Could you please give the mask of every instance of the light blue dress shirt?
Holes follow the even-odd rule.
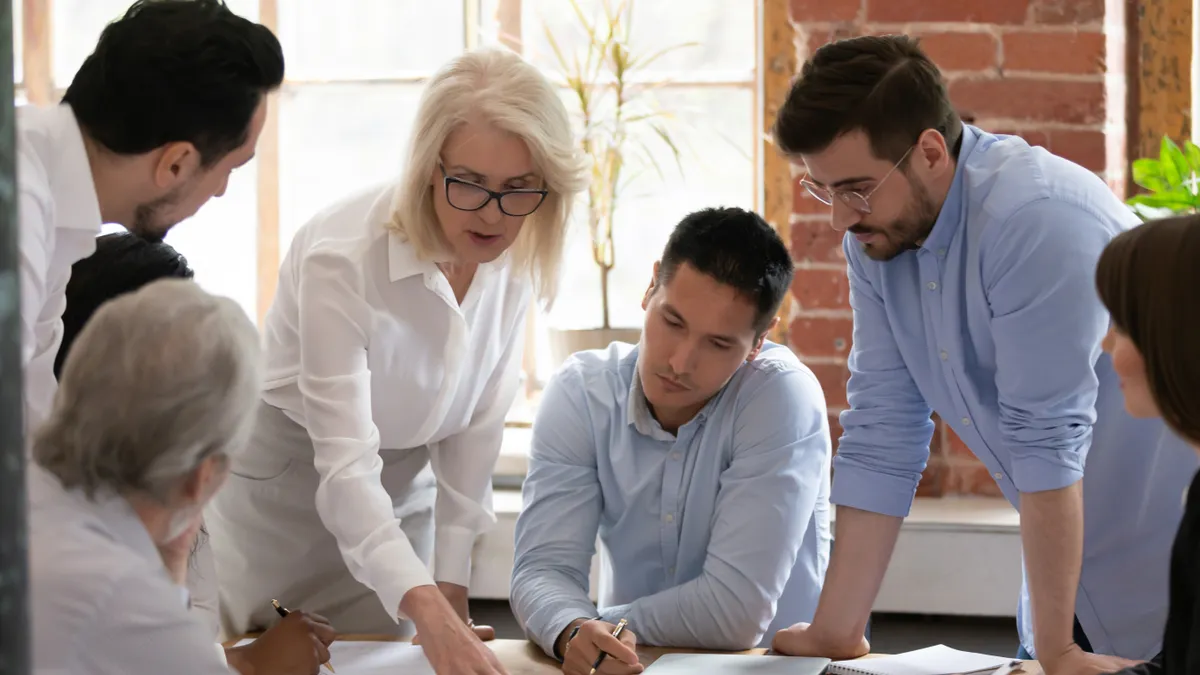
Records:
[[[1084,478],[1085,540],[1076,614],[1095,651],[1131,658],[1150,658],[1159,650],[1167,610],[1167,577],[1170,548],[1182,511],[1181,496],[1198,466],[1195,454],[1158,420],[1136,420],[1127,415],[1111,361],[1100,348],[1110,320],[1095,291],[1094,273],[1099,254],[1113,236],[1139,222],[1095,174],[1014,137],[991,135],[967,125],[952,188],[930,235],[920,248],[883,263],[868,259],[851,235],[844,240],[854,318],[847,411],[840,417],[844,431],[834,465],[833,503],[894,516],[906,516],[927,459],[935,411],[987,467],[1009,501],[1017,506],[1020,492],[1054,491]],[[1022,588],[1017,620],[1022,644],[1033,652],[1033,633],[1028,588]]]
[[[616,342],[606,350],[580,353],[570,358],[547,387],[538,410],[522,511],[516,526],[516,556],[510,593],[514,610],[529,636],[552,655],[557,636],[576,618],[598,616],[589,598],[589,572],[598,532],[611,570],[611,588],[601,588],[599,617],[613,624],[624,616],[642,644],[719,649],[747,649],[769,640],[776,630],[813,617],[827,565],[830,539],[829,500],[831,446],[824,395],[814,375],[785,347],[768,343],[754,360],[741,366],[722,390],[675,436],[664,431],[649,413],[636,373],[637,347]]]

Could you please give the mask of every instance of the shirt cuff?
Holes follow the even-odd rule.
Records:
[[[435,528],[434,572],[433,577],[438,581],[469,587],[471,572],[471,557],[477,533],[468,528],[456,526],[445,526]]]
[[[633,623],[629,615],[632,611],[633,605],[631,603],[627,604],[604,608],[600,613],[600,620],[615,626],[623,617]]]
[[[412,618],[401,613],[400,604],[405,594],[415,587],[436,585],[425,564],[417,555],[407,538],[388,542],[375,549],[368,559],[366,567],[370,572],[371,586],[375,591],[388,615],[395,621]]]
[[[1011,465],[1012,481],[1018,492],[1029,493],[1055,490],[1064,488],[1074,484],[1084,477],[1084,470],[1077,452],[1058,451],[1049,455],[1028,454],[1014,457]]]
[[[889,516],[904,518],[909,514],[919,479],[915,480],[906,476],[897,476],[848,463],[838,463],[835,458],[834,474],[830,496],[831,503]]]
[[[539,626],[527,625],[532,637],[549,657],[558,660],[558,656],[553,651],[558,638],[571,622],[581,618],[591,619],[596,617],[596,609],[589,604],[578,606],[572,605],[550,615],[550,618]]]

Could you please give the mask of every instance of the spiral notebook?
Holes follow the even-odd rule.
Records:
[[[831,675],[958,675],[989,674],[1014,664],[1014,659],[960,651],[941,645],[885,657],[833,662],[826,671]]]

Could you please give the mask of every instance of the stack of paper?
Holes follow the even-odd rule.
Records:
[[[967,675],[975,673],[990,673],[1012,664],[1014,659],[959,651],[940,645],[928,648],[891,656],[835,662],[830,665],[827,672],[831,675]]]

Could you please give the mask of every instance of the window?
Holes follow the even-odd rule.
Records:
[[[288,75],[261,138],[257,159],[233,174],[227,194],[206,204],[196,216],[174,228],[166,240],[188,257],[199,284],[237,300],[251,317],[261,317],[271,301],[278,266],[296,230],[320,209],[345,196],[398,175],[423,82],[450,57],[478,44],[502,43],[522,50],[528,59],[558,78],[545,30],[551,30],[565,51],[584,44],[570,3],[565,0],[264,0],[225,0],[235,12],[273,27],[284,48]],[[688,211],[711,205],[760,206],[761,107],[759,102],[758,41],[761,1],[696,0],[686,3],[643,0],[634,3],[633,38],[637,52],[688,42],[698,44],[662,57],[646,75],[660,106],[677,118],[672,127],[682,150],[682,171],[676,170],[665,146],[657,151],[664,178],[643,164],[630,167],[631,182],[622,190],[616,228],[617,261],[609,291],[613,325],[620,327],[641,326],[640,300],[653,263],[674,224]],[[13,3],[18,101],[56,102],[108,22],[120,15],[133,0],[18,0]],[[535,328],[527,342],[527,380],[533,390],[550,375],[547,327],[593,327],[600,319],[599,273],[592,261],[584,227],[578,225],[570,242],[562,294],[551,315],[530,317]],[[519,404],[513,416],[528,422],[532,407]],[[578,0],[585,12],[596,11],[603,0]],[[509,444],[523,453],[524,441]]]

